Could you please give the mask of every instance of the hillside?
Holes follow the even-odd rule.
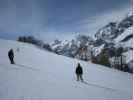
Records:
[[[77,61],[76,59],[72,59],[54,54],[43,50],[41,50],[32,45],[20,43],[13,41],[4,40],[0,40],[0,58],[1,56],[0,65],[0,99],[3,100],[90,100],[88,99],[95,100],[132,100],[133,96],[133,76],[130,74],[111,69],[90,63],[90,62]],[[77,82],[75,76],[75,69],[77,62],[80,62],[83,67],[84,71],[84,78],[85,82]],[[7,53],[9,49],[10,48],[14,48],[13,49],[15,53],[15,59],[16,65],[13,65],[9,64]],[[19,48],[19,51],[16,51],[17,48]]]

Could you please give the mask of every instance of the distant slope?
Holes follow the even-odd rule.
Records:
[[[124,32],[115,39],[115,42],[119,42],[123,41],[126,37],[132,34],[133,34],[133,26],[129,28]]]
[[[132,47],[133,49],[133,26],[131,27],[125,30],[127,31],[124,32],[115,39],[116,44],[117,43],[120,43],[124,44],[123,47]]]
[[[41,50],[32,45],[5,40],[0,40],[0,95],[0,100],[90,100],[132,100],[133,96],[133,76],[127,73],[122,72],[97,65],[93,64],[89,62],[77,61],[77,60],[53,54],[46,51]],[[77,62],[81,62],[82,67],[83,65],[84,73],[84,78],[85,82],[84,83],[78,82],[76,81],[75,76],[75,69]],[[15,59],[16,65],[10,65],[8,59],[7,53],[9,49],[9,48],[13,48],[15,53]],[[19,50],[21,51],[16,51],[17,48],[21,49]]]

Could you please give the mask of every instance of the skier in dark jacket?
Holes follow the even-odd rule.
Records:
[[[82,81],[83,81],[83,77],[82,76],[83,74],[83,70],[79,62],[76,69],[77,81],[81,80]]]
[[[10,49],[8,52],[8,56],[11,64],[15,64],[14,61],[14,54],[13,49]]]

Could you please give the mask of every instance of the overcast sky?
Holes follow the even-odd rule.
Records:
[[[0,0],[0,38],[3,38],[14,39],[18,36],[23,35],[33,35],[45,41],[49,41],[53,40],[57,38],[64,39],[71,38],[72,35],[76,33],[89,35],[93,35],[98,29],[106,24],[111,21],[114,21],[118,19],[122,16],[123,17],[128,11],[132,10],[133,1],[131,0]]]

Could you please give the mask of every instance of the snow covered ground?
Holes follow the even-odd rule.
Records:
[[[133,25],[132,27],[129,27],[128,30],[127,28],[125,32],[124,32],[115,39],[116,44],[118,44],[119,45],[120,44],[124,46],[122,47],[133,47],[133,38],[130,39],[124,42],[120,42],[123,40],[127,37],[133,35]]]
[[[128,63],[133,60],[133,50],[130,50],[122,54],[126,56],[126,62]]]
[[[5,40],[0,40],[0,100],[132,100],[133,98],[133,75],[104,67],[99,65],[91,64],[93,63],[88,62],[78,61],[76,59],[72,59],[54,54],[43,50],[41,50],[32,45]],[[80,62],[83,67],[84,71],[84,78],[85,82],[78,82],[76,81],[75,72],[76,63]],[[7,53],[10,48],[14,48],[13,49],[15,53],[15,59],[16,65],[11,65],[9,62],[8,58]],[[17,48],[21,49],[19,50],[21,51],[17,51]]]

